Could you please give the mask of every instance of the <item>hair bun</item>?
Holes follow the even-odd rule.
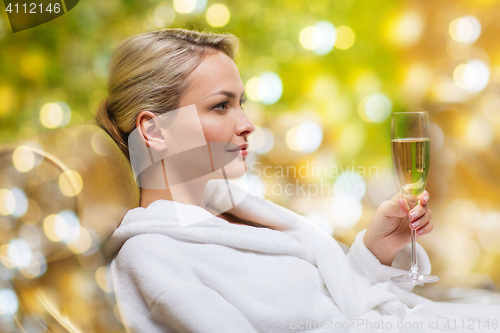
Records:
[[[116,122],[111,114],[108,109],[108,98],[101,101],[98,107],[96,114],[96,120],[99,125],[110,135],[119,146],[128,158],[129,157],[128,146],[125,141],[124,134],[118,126]]]

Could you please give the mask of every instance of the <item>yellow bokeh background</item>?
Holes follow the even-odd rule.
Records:
[[[390,114],[397,111],[424,110],[429,111],[431,126],[431,164],[428,185],[434,231],[419,240],[431,257],[433,273],[441,278],[431,288],[465,287],[498,291],[500,280],[500,47],[497,39],[500,23],[500,0],[420,1],[380,1],[372,2],[348,0],[286,1],[256,1],[240,0],[216,2],[196,0],[149,1],[85,0],[65,15],[42,25],[13,34],[4,10],[0,14],[0,143],[5,145],[34,137],[45,132],[78,126],[94,118],[99,102],[107,97],[106,76],[110,54],[121,41],[133,34],[164,28],[177,27],[235,34],[242,45],[236,59],[248,100],[243,108],[257,127],[250,140],[248,179],[251,191],[306,216],[332,236],[349,245],[359,231],[367,227],[377,206],[397,193],[390,148]],[[79,269],[91,260],[64,261],[68,269],[52,273],[64,293],[56,297],[48,282],[42,287],[31,288],[51,301],[44,307],[52,320],[42,318],[46,326],[61,325],[68,331],[97,332],[122,332],[105,261],[96,260],[92,269]],[[20,229],[13,228],[8,216],[16,213],[14,204],[23,194],[12,188],[11,177],[0,173],[0,264],[11,270],[21,263],[9,261],[22,244],[7,245]],[[55,242],[71,234],[70,216],[43,216],[36,200],[28,198],[25,211],[17,218],[28,226],[22,230],[23,235],[35,235],[37,230]],[[67,207],[74,207],[72,200],[86,185],[75,169],[85,163],[78,158],[72,158],[66,171],[59,174],[48,167],[38,175],[59,190]],[[12,164],[20,175],[45,168],[30,149],[21,147],[13,153]],[[73,255],[88,254],[96,237],[91,229],[79,227],[80,233],[67,244]],[[37,271],[20,271],[29,280],[43,279],[44,273],[41,263]],[[91,314],[94,300],[89,295],[99,294],[103,315]],[[91,145],[97,155],[101,153],[96,136]],[[7,290],[9,278],[2,277],[1,290]],[[60,149],[72,150],[60,141]],[[51,263],[45,263],[44,269],[51,270]],[[24,311],[20,301],[19,313]]]

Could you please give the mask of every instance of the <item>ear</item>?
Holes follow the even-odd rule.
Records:
[[[153,113],[149,111],[143,111],[138,114],[136,121],[136,127],[147,146],[157,151],[163,151],[167,149],[166,135],[165,130],[161,125],[160,119]]]

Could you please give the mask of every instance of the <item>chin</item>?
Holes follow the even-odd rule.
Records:
[[[232,162],[224,167],[224,170],[228,179],[234,179],[239,178],[245,175],[247,171],[247,165],[245,160],[241,157],[240,157],[238,158],[237,158]]]

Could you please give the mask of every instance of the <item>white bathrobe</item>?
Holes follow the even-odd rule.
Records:
[[[155,201],[146,208],[131,209],[106,243],[106,254],[115,255],[109,268],[120,314],[127,331],[146,333],[169,332],[229,333],[244,332],[390,332],[439,332],[447,330],[469,332],[500,332],[500,305],[473,305],[433,302],[412,293],[413,285],[398,285],[389,281],[391,276],[405,274],[410,266],[410,245],[398,253],[391,267],[381,264],[363,243],[364,230],[359,233],[346,255],[337,242],[306,218],[268,200],[249,194],[229,213],[264,227],[234,224],[210,214],[205,208],[163,200]],[[210,206],[218,208],[225,206],[224,192],[218,185],[208,193]],[[431,268],[428,256],[421,246],[417,245],[418,264],[423,273],[429,274]],[[231,183],[232,193],[244,190],[238,185]]]

